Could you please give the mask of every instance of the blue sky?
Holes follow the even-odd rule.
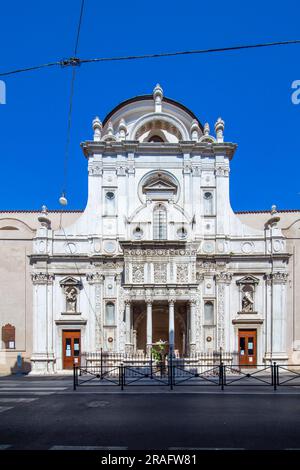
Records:
[[[165,95],[183,103],[194,112],[202,123],[208,121],[212,128],[219,115],[225,120],[225,140],[238,143],[238,149],[231,165],[231,201],[234,210],[249,210],[268,209],[275,203],[279,209],[300,208],[299,155],[300,105],[293,105],[291,99],[291,83],[300,78],[299,60],[300,45],[270,48],[195,56],[83,65],[77,71],[74,100],[70,153],[68,193],[69,209],[80,209],[85,207],[87,195],[87,165],[80,148],[79,143],[92,137],[91,122],[96,114],[102,119],[119,102],[136,95],[150,93],[158,81],[163,87]],[[86,0],[78,55],[83,58],[122,55],[229,46],[238,44],[300,39],[299,25],[300,3],[295,1],[276,2],[262,1],[243,2],[239,1],[164,1],[158,2],[126,1],[102,2],[94,0]],[[60,208],[58,200],[63,184],[63,171],[71,69],[56,67],[6,77],[7,103],[0,106],[0,209],[38,209],[44,203],[51,209]],[[72,55],[81,0],[55,0],[44,2],[35,0],[7,2],[1,0],[0,71],[58,60]]]

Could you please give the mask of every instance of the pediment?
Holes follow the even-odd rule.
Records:
[[[236,284],[239,285],[246,285],[244,284],[257,285],[259,283],[259,279],[254,276],[250,275],[247,275],[236,281]]]
[[[176,192],[177,190],[176,186],[169,183],[161,179],[158,179],[144,187],[144,192],[153,191],[169,191]]]
[[[81,281],[70,276],[67,277],[60,281],[60,285],[63,286],[77,286],[77,287],[81,285]]]

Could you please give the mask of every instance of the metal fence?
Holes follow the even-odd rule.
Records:
[[[164,361],[155,361],[151,358],[137,361],[131,359],[130,363],[108,364],[103,361],[98,365],[73,366],[73,387],[75,391],[79,386],[90,385],[118,385],[122,390],[129,386],[168,386],[172,391],[175,387],[184,385],[197,386],[217,387],[223,390],[229,387],[254,387],[258,386],[271,387],[275,390],[281,386],[300,386],[300,365],[279,365],[275,362],[270,364],[244,366],[222,363],[203,368],[198,362],[194,362],[190,359],[184,359],[171,356]]]

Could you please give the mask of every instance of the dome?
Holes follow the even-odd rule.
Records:
[[[203,136],[204,132],[203,126],[193,112],[181,103],[169,98],[163,96],[163,91],[160,85],[156,85],[152,94],[133,97],[122,102],[115,107],[105,118],[102,124],[101,135],[101,140],[126,140],[155,143],[161,144],[165,142],[174,143],[181,141],[199,140]]]

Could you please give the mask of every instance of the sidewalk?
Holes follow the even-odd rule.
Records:
[[[225,385],[223,391],[220,385],[200,383],[194,385],[186,382],[184,385],[174,385],[171,391],[169,385],[164,385],[149,379],[146,384],[145,381],[134,384],[126,385],[122,391],[121,386],[112,384],[106,381],[100,382],[88,382],[82,385],[78,385],[73,392],[73,378],[69,376],[43,376],[39,377],[10,375],[4,377],[0,377],[0,393],[2,389],[14,391],[18,389],[24,391],[33,387],[42,389],[46,387],[50,389],[53,388],[53,392],[58,395],[65,394],[167,394],[201,394],[226,395],[230,394],[247,395],[300,395],[300,386],[278,386],[276,391],[271,385],[258,385],[254,384],[244,385]],[[60,387],[65,387],[64,391],[59,390]]]

